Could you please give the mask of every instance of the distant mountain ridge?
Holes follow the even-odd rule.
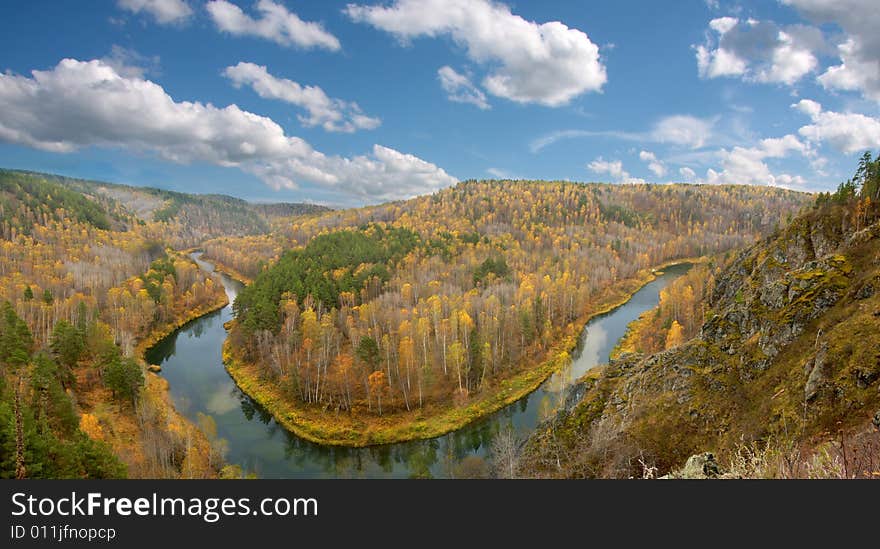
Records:
[[[39,220],[40,215],[54,217],[54,210],[61,206],[100,228],[109,228],[112,223],[118,230],[131,223],[165,222],[174,226],[171,232],[179,237],[178,246],[195,245],[204,240],[218,236],[265,234],[271,230],[273,221],[288,217],[316,214],[330,211],[326,207],[312,204],[296,203],[254,204],[239,198],[220,194],[192,194],[149,187],[143,187],[73,178],[59,175],[28,171],[0,169],[0,198],[6,209],[22,207],[22,226],[18,230],[29,231],[27,219]]]

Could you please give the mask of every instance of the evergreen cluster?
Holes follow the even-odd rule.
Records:
[[[130,358],[124,358],[112,340],[104,337],[84,309],[79,310],[76,322],[58,321],[53,330],[50,345],[46,348],[38,349],[25,322],[19,317],[8,301],[0,305],[0,478],[117,478],[126,476],[125,467],[104,442],[91,438],[81,429],[80,418],[70,392],[75,382],[74,370],[81,360],[90,359],[91,365],[114,395],[124,406],[134,402],[144,381],[141,367]]]

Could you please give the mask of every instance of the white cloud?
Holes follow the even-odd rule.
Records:
[[[484,93],[472,83],[468,77],[457,72],[449,66],[442,66],[438,71],[438,77],[444,90],[447,94],[449,100],[455,102],[472,104],[483,110],[491,108],[487,101]]]
[[[808,146],[799,140],[796,136],[790,134],[780,138],[773,138],[763,139],[755,147],[735,147],[729,150],[725,149],[718,151],[717,155],[720,160],[722,170],[719,172],[713,169],[708,170],[705,182],[712,184],[740,184],[782,186],[786,187],[803,185],[806,181],[799,175],[791,175],[786,173],[774,174],[764,160],[786,158],[792,151],[808,157],[812,153]]]
[[[55,152],[68,152],[91,146],[119,148],[156,154],[167,160],[180,163],[203,162],[226,167],[235,167],[255,175],[274,188],[297,188],[299,181],[308,181],[337,192],[374,201],[402,198],[433,191],[456,182],[444,170],[419,158],[375,144],[370,154],[348,158],[323,154],[299,137],[285,135],[284,130],[271,119],[242,110],[234,104],[221,108],[199,102],[175,101],[156,83],[136,77],[124,77],[101,60],[83,61],[64,59],[53,69],[33,72],[31,77],[0,73],[0,140]]]
[[[783,158],[790,152],[797,152],[803,155],[808,155],[810,151],[809,147],[802,142],[794,135],[788,134],[780,138],[767,138],[760,141],[758,147],[754,149],[760,151],[761,158]]]
[[[222,74],[232,81],[237,88],[248,84],[260,97],[280,100],[306,109],[308,116],[299,115],[298,118],[305,127],[321,126],[325,131],[350,133],[361,129],[374,129],[381,124],[381,119],[365,115],[356,103],[328,97],[319,86],[303,86],[292,80],[278,78],[270,74],[266,67],[246,62],[240,62],[236,65],[225,68]]]
[[[717,18],[710,21],[709,26],[720,35],[724,35],[736,27],[739,21],[737,18],[731,17],[720,17],[722,18]]]
[[[186,20],[192,15],[193,11],[185,0],[118,0],[118,6],[122,9],[135,13],[145,12],[150,14],[159,24],[168,24],[179,23]]]
[[[724,17],[711,20],[709,25],[713,32],[707,34],[706,42],[695,47],[699,75],[703,78],[741,77],[749,81],[792,85],[817,68],[818,61],[813,50],[824,48],[824,40],[820,30],[802,25],[794,25],[782,28],[770,21],[760,21],[752,19],[742,20],[732,17]]]
[[[828,39],[818,26],[792,25],[782,27],[770,21],[745,20],[729,17],[714,19],[709,25],[713,32],[708,33],[705,43],[695,47],[699,74],[703,77],[739,76],[748,81],[794,84],[807,75],[819,70],[818,55],[837,55],[840,63],[826,68],[818,78],[819,83],[828,90],[859,91],[867,98],[880,102],[880,22],[880,11],[875,0],[780,0],[784,4],[789,5],[816,24],[835,24],[844,31],[841,38],[829,32]],[[836,47],[828,45],[831,39],[835,39]]]
[[[559,141],[583,137],[601,136],[606,133],[599,131],[577,130],[559,130],[539,137],[531,141],[529,145],[530,152],[536,154],[545,148]]]
[[[647,142],[669,144],[699,148],[704,146],[713,136],[714,120],[703,119],[687,115],[673,115],[662,118],[656,122],[651,131],[645,132],[630,132],[611,130],[560,130],[538,137],[530,142],[529,148],[532,153],[537,153],[549,146],[559,141],[584,137],[608,137],[628,141]]]
[[[827,88],[832,89],[861,91],[867,98],[880,102],[880,21],[880,12],[876,0],[782,0],[783,3],[794,7],[805,16],[818,23],[834,23],[844,30],[846,37],[837,47],[841,63],[828,69],[819,77],[820,83]]]
[[[697,54],[698,72],[701,77],[708,78],[713,78],[725,76],[738,76],[744,74],[747,69],[747,65],[746,61],[739,58],[734,54],[723,49],[710,50],[707,46],[701,45],[696,48]]]
[[[519,179],[519,178],[510,172],[506,170],[498,168],[491,167],[486,170],[487,173],[495,178],[508,180]]]
[[[683,177],[685,182],[691,182],[696,180],[697,178],[696,174],[694,170],[688,167],[681,167],[679,170],[679,174]]]
[[[607,173],[614,179],[619,180],[629,176],[629,175],[623,168],[621,160],[611,161],[605,161],[601,156],[588,164],[587,168],[596,173]]]
[[[607,80],[606,71],[600,59],[598,48],[585,33],[557,21],[540,24],[513,14],[508,6],[488,0],[397,0],[391,5],[366,6],[349,4],[345,11],[352,20],[366,23],[393,34],[403,41],[422,36],[435,37],[447,35],[463,48],[473,62],[490,67],[490,71],[481,83],[490,94],[523,103],[535,103],[553,107],[567,104],[573,98],[586,92],[599,92]]]
[[[615,181],[625,183],[644,183],[645,181],[639,178],[633,178],[623,167],[621,160],[607,161],[600,157],[587,164],[587,168],[595,173],[602,174],[606,173],[612,177]]]
[[[661,178],[665,176],[667,172],[667,169],[663,162],[658,160],[656,156],[653,152],[642,150],[639,154],[639,158],[644,162],[648,163],[648,168],[656,177]]]
[[[791,106],[810,117],[813,123],[799,128],[799,134],[811,142],[818,143],[828,142],[835,148],[845,153],[850,154],[880,147],[880,120],[857,113],[841,113],[823,110],[821,105],[815,101],[804,99]]]
[[[269,0],[257,0],[255,7],[260,16],[256,19],[247,14],[238,6],[225,0],[211,0],[206,5],[206,9],[216,25],[220,30],[239,36],[254,36],[263,38],[284,46],[296,46],[304,48],[324,48],[335,52],[341,48],[339,40],[333,35],[325,30],[321,24],[313,22],[306,22],[290,11],[282,4]]]
[[[880,84],[878,84],[876,73],[880,70],[880,66],[876,60],[864,60],[854,40],[850,39],[838,46],[840,57],[843,62],[839,65],[830,67],[817,79],[824,88],[849,91],[855,91],[864,90],[869,98],[880,101]]]
[[[780,43],[773,49],[770,63],[758,69],[755,76],[756,80],[760,82],[783,83],[791,85],[817,68],[818,61],[811,51],[796,45],[791,35],[780,30],[778,37]]]
[[[160,60],[159,56],[153,56],[149,57],[142,55],[134,50],[122,47],[114,44],[111,48],[111,53],[101,59],[105,63],[110,66],[119,74],[123,76],[143,78],[146,73],[158,73]]]
[[[822,106],[818,102],[811,100],[807,99],[803,99],[797,103],[790,106],[808,115],[812,118],[816,118],[822,111]]]
[[[655,126],[651,134],[654,141],[662,143],[669,143],[696,148],[704,146],[707,140],[711,137],[713,122],[711,121],[687,115],[673,115],[661,119]]]

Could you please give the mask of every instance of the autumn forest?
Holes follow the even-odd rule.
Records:
[[[610,297],[620,282],[637,278],[645,271],[671,261],[712,255],[740,246],[772,230],[805,203],[803,194],[769,188],[624,185],[619,186],[532,182],[471,182],[432,195],[404,202],[297,220],[279,234],[210,240],[204,247],[212,259],[255,278],[237,299],[227,352],[233,375],[259,379],[258,387],[283,410],[296,409],[303,433],[323,442],[358,445],[410,437],[412,431],[396,429],[414,421],[424,424],[423,434],[434,434],[431,416],[448,407],[480,410],[486,397],[520,374],[567,351],[559,342]],[[238,255],[237,250],[265,250],[267,256]]]
[[[226,367],[239,386],[296,435],[325,444],[357,446],[432,436],[450,431],[530,391],[572,353],[573,342],[586,319],[622,302],[664,264],[717,257],[772,232],[813,200],[809,195],[764,186],[616,185],[529,181],[467,181],[428,196],[356,209],[336,210],[301,204],[257,205],[218,195],[192,195],[24,172],[0,171],[0,448],[0,475],[7,477],[209,477],[242,475],[241,469],[224,461],[224,450],[205,429],[177,413],[167,393],[167,381],[143,360],[145,350],[186,322],[227,304],[227,296],[216,275],[200,268],[189,255],[198,248],[220,270],[248,284],[235,300],[224,353]],[[622,343],[648,352],[692,336],[702,319],[660,312],[641,340]],[[691,311],[703,295],[703,276],[697,270],[661,297],[661,310]]]

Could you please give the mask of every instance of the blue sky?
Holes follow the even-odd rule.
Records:
[[[872,0],[792,0],[744,2],[717,0],[582,2],[565,1],[411,0],[346,2],[275,0],[109,0],[101,2],[6,2],[0,10],[0,166],[195,192],[219,192],[259,201],[312,201],[336,205],[358,205],[428,193],[463,179],[503,178],[768,184],[807,190],[829,190],[851,173],[861,152],[880,149],[880,12]]]

